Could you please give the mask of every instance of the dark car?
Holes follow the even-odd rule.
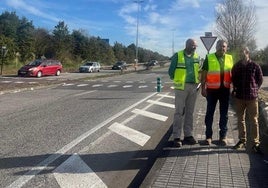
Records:
[[[158,61],[156,60],[151,60],[148,64],[148,66],[154,66],[158,65]]]
[[[62,70],[62,66],[61,62],[57,60],[45,59],[37,59],[33,61],[20,68],[18,71],[18,76],[34,76],[39,78],[40,77],[47,75],[54,75],[58,76],[61,74]]]
[[[127,67],[127,66],[126,62],[122,61],[118,61],[117,63],[112,66],[112,70],[121,70],[125,69],[126,71]]]

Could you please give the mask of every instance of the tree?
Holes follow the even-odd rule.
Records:
[[[34,27],[31,21],[30,23],[24,16],[20,21],[19,27],[17,29],[17,44],[19,51],[21,59],[24,62],[30,59],[33,59],[34,57],[34,48],[33,44],[34,40],[33,37]]]
[[[71,44],[71,39],[67,25],[65,25],[64,21],[60,21],[54,28],[53,32],[54,46],[56,50],[56,54],[59,59],[64,61],[64,60],[68,55],[70,51],[72,45]]]
[[[52,38],[48,31],[44,29],[40,28],[39,28],[35,30],[33,35],[34,39],[34,46],[35,54],[36,58],[40,58],[40,57],[44,56],[48,58],[53,57],[53,53],[51,51],[52,47],[53,49],[52,42]]]
[[[257,20],[255,7],[252,1],[247,4],[242,0],[223,0],[220,7],[216,13],[216,32],[219,37],[228,41],[229,50],[232,52],[236,52],[242,45],[247,45],[251,47],[256,47],[255,42],[255,37],[254,37],[256,25]],[[255,50],[254,48],[250,50]]]

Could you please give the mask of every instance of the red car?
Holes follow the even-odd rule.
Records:
[[[62,70],[62,65],[60,61],[56,60],[44,59],[46,60],[38,59],[37,59],[22,67],[18,70],[18,76],[34,76],[39,78],[40,77],[47,75],[54,75],[58,76],[61,74]]]

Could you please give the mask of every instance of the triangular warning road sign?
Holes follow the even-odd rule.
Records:
[[[209,52],[215,41],[216,41],[217,37],[211,37],[213,36],[209,37],[200,37],[200,38],[208,52]]]

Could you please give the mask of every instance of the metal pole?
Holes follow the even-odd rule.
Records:
[[[174,54],[174,33],[175,29],[173,29],[172,32],[172,57]]]
[[[136,70],[138,62],[138,46],[139,30],[139,17],[140,7],[140,3],[144,2],[142,1],[144,0],[136,0],[133,2],[137,3],[137,18],[136,33],[136,47],[135,62],[135,70]]]
[[[2,54],[1,53],[2,58],[1,67],[1,76],[2,74],[4,61],[4,57],[5,55],[6,46],[2,46],[1,50]]]

